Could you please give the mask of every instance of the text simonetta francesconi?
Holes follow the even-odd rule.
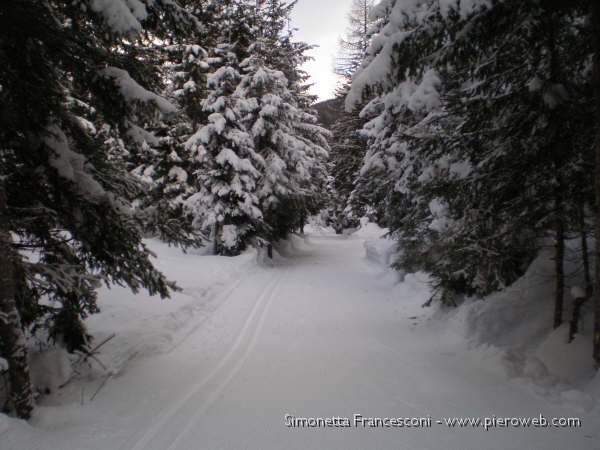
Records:
[[[418,418],[404,418],[382,417],[384,418],[365,417],[361,414],[357,413],[350,417],[344,417],[340,416],[323,418],[321,417],[298,417],[292,414],[286,414],[284,418],[286,426],[290,428],[347,428],[358,427],[367,428],[418,427],[432,427],[432,420],[430,416]]]

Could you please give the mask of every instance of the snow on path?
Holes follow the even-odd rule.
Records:
[[[110,380],[92,403],[81,406],[76,402],[46,411],[36,426],[9,427],[3,434],[0,422],[0,449],[119,449],[128,450],[321,449],[444,449],[448,450],[511,449],[599,449],[598,421],[579,409],[574,411],[537,395],[525,384],[508,379],[496,363],[485,358],[485,351],[467,350],[461,337],[428,320],[427,312],[418,307],[428,298],[428,288],[414,276],[395,286],[364,259],[363,239],[325,235],[312,237],[309,247],[271,268],[257,268],[240,277],[210,316],[193,326],[167,352],[131,362],[126,371]],[[285,414],[308,418],[349,417],[359,413],[366,417],[432,417],[432,428],[290,428],[285,426]],[[448,427],[434,422],[449,417],[580,417],[584,429],[516,428],[477,429]]]

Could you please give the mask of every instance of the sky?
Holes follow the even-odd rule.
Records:
[[[309,53],[315,60],[306,64],[304,68],[311,76],[312,87],[310,92],[316,95],[322,100],[333,98],[333,93],[337,83],[337,77],[333,72],[334,57],[337,51],[339,37],[343,35],[347,26],[347,15],[353,0],[299,0],[292,14],[292,26],[298,29],[296,33],[296,39],[319,47]]]

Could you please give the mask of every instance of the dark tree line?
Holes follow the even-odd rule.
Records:
[[[598,149],[600,98],[598,4],[590,1],[496,1],[486,2],[440,1],[408,2],[384,0],[373,6],[371,42],[358,69],[354,72],[346,102],[349,116],[366,121],[360,133],[367,139],[364,152],[347,149],[335,184],[352,190],[342,198],[342,221],[367,215],[389,230],[398,242],[397,269],[432,273],[435,297],[447,305],[457,305],[464,296],[484,296],[508,286],[521,277],[541,250],[552,246],[555,269],[554,327],[571,322],[571,340],[576,335],[583,304],[595,294],[594,358],[600,364],[600,295],[600,272],[596,264],[595,282],[591,271],[600,249],[590,249],[588,240],[598,233]],[[579,238],[583,294],[572,303],[565,303],[566,241]],[[343,167],[359,155],[358,169]]]

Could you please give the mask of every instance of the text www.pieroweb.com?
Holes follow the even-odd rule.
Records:
[[[438,419],[432,418],[431,416],[406,418],[396,417],[367,417],[357,413],[350,417],[300,417],[290,414],[285,414],[285,425],[290,428],[327,428],[332,427],[341,428],[430,428],[434,426],[444,425],[450,428],[478,428],[488,430],[499,428],[579,428],[583,426],[580,418],[564,417],[547,418],[541,414],[535,417],[500,417],[496,416],[486,417],[453,417]]]

